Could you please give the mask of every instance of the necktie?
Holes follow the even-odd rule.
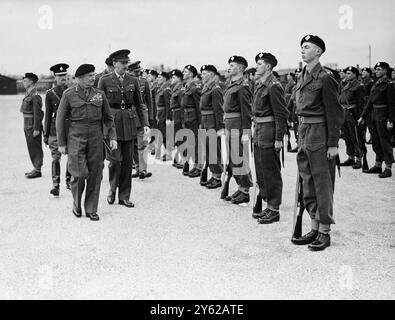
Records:
[[[122,84],[123,82],[123,76],[120,75],[119,78],[119,80]]]
[[[90,92],[89,89],[84,89],[84,92],[87,99],[88,97]]]

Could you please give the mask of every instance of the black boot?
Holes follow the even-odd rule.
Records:
[[[49,193],[55,196],[59,196],[60,175],[60,165],[59,161],[54,160],[53,162],[52,160],[52,173],[53,187]]]
[[[188,161],[184,163],[182,174],[186,176],[189,175],[189,163]]]

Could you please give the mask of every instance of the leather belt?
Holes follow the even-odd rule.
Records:
[[[210,110],[201,110],[201,115],[207,116],[208,115],[214,115],[214,111]]]
[[[298,116],[299,123],[313,124],[318,123],[325,123],[326,121],[324,116],[305,116],[307,117],[302,116]]]
[[[122,104],[110,104],[110,108],[115,109],[123,109],[121,110],[128,109],[133,109],[133,105],[125,105],[124,108]]]
[[[373,108],[379,109],[380,108],[385,108],[388,106],[386,105],[377,105],[373,104]]]
[[[253,119],[255,123],[266,123],[273,122],[275,121],[274,116],[266,116],[262,117],[254,117]]]
[[[241,117],[241,113],[239,112],[228,112],[230,113],[225,113],[225,117],[226,121],[228,119],[239,118]]]
[[[347,110],[350,109],[356,108],[356,104],[351,104],[353,105],[342,105],[343,108]]]

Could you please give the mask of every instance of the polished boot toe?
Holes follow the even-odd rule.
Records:
[[[131,201],[127,200],[119,200],[119,204],[125,206],[129,208],[133,208],[135,206]]]
[[[50,190],[50,194],[54,195],[55,196],[59,196],[60,191],[59,193],[59,187],[55,187]]]
[[[200,177],[201,173],[201,170],[197,169],[196,169],[192,171],[191,171],[188,176],[191,178],[193,178]]]
[[[324,234],[320,232],[319,233],[316,239],[310,244],[309,243],[308,249],[312,251],[321,251],[330,246],[330,235],[328,234]]]
[[[231,201],[241,193],[242,192],[238,190],[230,196],[225,197],[226,202],[227,201]]]
[[[99,220],[99,216],[95,213],[87,213],[86,211],[86,218],[87,216],[90,220],[94,221],[98,221]]]
[[[267,209],[266,214],[262,217],[258,218],[258,223],[263,224],[270,224],[274,222],[278,222],[280,219],[280,215],[279,211],[271,210],[272,209]]]
[[[73,207],[72,212],[76,217],[80,218],[82,215],[82,214],[81,210],[79,210],[75,208],[74,209]]]
[[[211,182],[206,185],[206,188],[209,189],[214,189],[222,187],[222,183],[221,180],[217,179],[213,179]]]
[[[365,173],[372,174],[378,174],[382,173],[382,168],[380,167],[374,166],[369,169],[370,170],[365,171]]]
[[[35,178],[42,177],[42,175],[40,171],[35,171],[31,173],[27,174],[29,175],[24,176],[29,179],[33,179]]]
[[[380,173],[378,176],[381,178],[387,178],[392,176],[392,171],[389,169],[387,168],[383,171],[385,172]]]
[[[260,212],[253,212],[252,217],[256,219],[262,218],[265,217],[268,212],[269,209],[267,207],[266,209]]]
[[[243,193],[245,192],[240,192],[238,196],[232,199],[232,203],[235,204],[248,203],[250,201],[250,197],[249,194]]]
[[[318,234],[318,230],[311,230],[311,231],[299,238],[292,238],[291,241],[293,244],[298,245],[306,245],[311,243],[317,238]]]
[[[115,192],[110,193],[107,197],[107,201],[110,205],[114,203],[115,201]]]

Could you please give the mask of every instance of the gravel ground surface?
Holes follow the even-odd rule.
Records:
[[[286,162],[283,170],[284,190],[280,223],[260,226],[251,216],[252,208],[232,205],[219,199],[219,190],[211,191],[201,187],[196,179],[183,177],[171,164],[154,164],[149,167],[154,177],[142,181],[138,179],[133,180],[132,200],[137,206],[132,209],[106,203],[106,195],[109,189],[107,163],[104,171],[99,208],[100,222],[93,222],[85,218],[77,219],[71,214],[72,198],[64,183],[65,158],[62,162],[62,181],[60,198],[55,198],[48,194],[51,186],[50,151],[46,147],[42,179],[26,180],[23,173],[31,169],[23,134],[22,119],[19,108],[22,96],[0,96],[0,112],[2,123],[0,130],[1,159],[0,184],[1,215],[0,232],[0,298],[7,299],[108,299],[319,299],[393,299],[395,292],[395,177],[382,180],[375,175],[367,175],[349,168],[343,169],[341,178],[337,180],[335,195],[335,224],[332,229],[332,246],[321,252],[309,252],[306,247],[293,246],[290,242],[296,174],[295,154],[286,153]],[[304,231],[309,230],[309,220],[306,213]],[[345,159],[344,142],[341,139],[341,156]],[[369,161],[373,164],[373,154],[369,145]]]

